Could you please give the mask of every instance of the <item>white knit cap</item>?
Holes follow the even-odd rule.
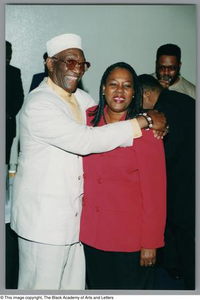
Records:
[[[46,43],[46,47],[49,58],[56,54],[64,50],[72,48],[77,48],[83,50],[82,48],[82,44],[81,37],[75,34],[62,34],[64,35],[60,35],[53,38]]]

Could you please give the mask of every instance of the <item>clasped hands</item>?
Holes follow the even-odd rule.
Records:
[[[163,137],[167,134],[169,130],[169,126],[167,125],[167,121],[165,115],[161,112],[156,111],[158,110],[148,110],[147,112],[150,117],[151,117],[153,121],[153,125],[152,129],[153,131],[154,137],[163,139]]]

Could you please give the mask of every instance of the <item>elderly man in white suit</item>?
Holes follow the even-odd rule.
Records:
[[[21,148],[17,173],[14,184],[14,194],[12,212],[11,227],[18,234],[19,246],[19,257],[20,261],[18,289],[65,289],[76,290],[85,289],[85,264],[83,248],[79,240],[79,231],[83,189],[83,172],[81,155],[108,151],[119,146],[131,146],[134,138],[142,136],[140,129],[148,125],[146,117],[141,116],[136,120],[120,122],[102,127],[95,128],[84,126],[86,119],[85,112],[87,108],[94,105],[94,101],[89,94],[77,88],[78,82],[90,65],[85,59],[80,36],[73,34],[65,34],[54,38],[46,43],[48,57],[46,61],[49,75],[40,85],[28,95],[20,114],[20,138]],[[154,122],[154,128],[165,131],[165,116],[150,112]]]

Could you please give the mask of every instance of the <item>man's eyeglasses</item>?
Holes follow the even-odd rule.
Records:
[[[87,61],[81,62],[80,63],[75,60],[71,59],[67,60],[66,61],[58,58],[54,56],[52,57],[51,58],[61,62],[65,63],[66,67],[70,70],[74,70],[77,66],[77,64],[82,72],[86,72],[89,68],[91,64],[88,62]]]
[[[176,71],[178,68],[178,66],[170,65],[171,66],[166,66],[160,65],[162,66],[157,66],[157,69],[162,72],[166,71],[167,70],[170,72]]]

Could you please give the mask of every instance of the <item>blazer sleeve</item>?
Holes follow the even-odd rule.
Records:
[[[130,121],[120,122],[100,127],[94,127],[83,125],[78,123],[71,117],[67,113],[62,107],[57,104],[59,100],[49,94],[43,97],[34,97],[35,92],[33,91],[24,107],[20,116],[20,120],[21,132],[28,130],[28,135],[39,142],[54,146],[75,154],[84,155],[91,153],[97,153],[109,151],[119,146],[131,146],[133,143],[133,129]],[[20,136],[24,136],[22,132]]]
[[[143,136],[141,139],[135,140],[134,145],[138,162],[139,175],[140,179],[142,195],[142,228],[141,247],[146,248],[152,249],[157,248],[164,246],[164,234],[166,219],[166,177],[165,158],[163,144],[162,140],[159,140],[153,137],[153,134],[151,130],[147,131],[143,130]]]

